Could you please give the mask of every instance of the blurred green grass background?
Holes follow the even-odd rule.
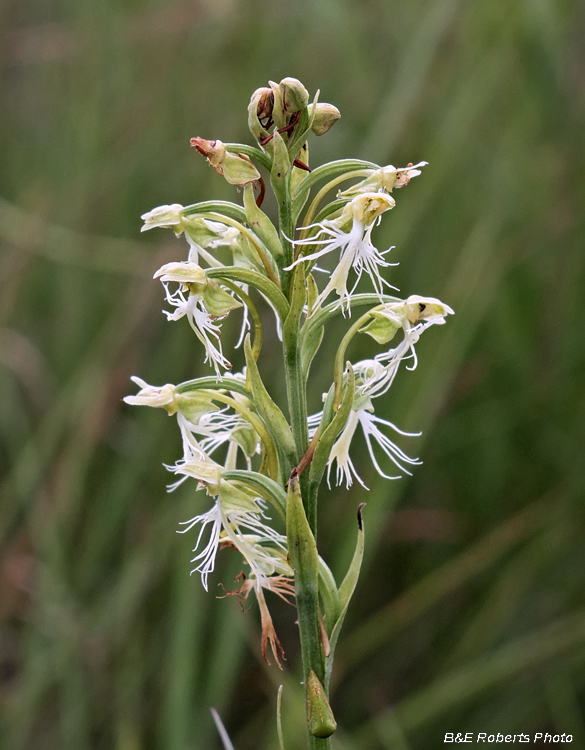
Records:
[[[139,236],[140,214],[159,204],[238,196],[188,145],[191,135],[247,142],[246,105],[254,88],[292,74],[340,108],[343,118],[328,135],[311,143],[311,165],[353,155],[399,166],[426,158],[431,165],[397,197],[397,206],[378,231],[380,246],[395,245],[393,279],[403,292],[438,296],[454,307],[457,316],[419,342],[419,370],[401,373],[379,414],[425,435],[408,446],[425,460],[412,479],[389,483],[378,478],[366,458],[356,460],[370,489],[323,491],[320,507],[320,543],[337,576],[343,574],[355,539],[355,506],[366,499],[367,557],[339,650],[332,700],[341,726],[333,744],[337,750],[442,748],[444,732],[567,732],[584,748],[585,647],[584,548],[585,336],[578,311],[584,284],[585,9],[582,3],[565,0],[458,0],[275,2],[216,0],[29,1],[5,0],[0,9],[0,145],[0,457],[2,474],[0,508],[0,744],[9,750],[195,750],[220,747],[208,708],[218,708],[238,750],[276,747],[275,700],[281,681],[287,750],[305,746],[294,616],[284,605],[273,610],[289,660],[284,675],[261,662],[256,612],[238,613],[235,601],[215,598],[215,582],[231,583],[238,561],[225,552],[208,595],[188,572],[192,539],[175,535],[178,521],[191,517],[206,502],[186,489],[166,496],[164,462],[173,462],[181,449],[174,419],[121,404],[134,373],[157,385],[205,374],[200,348],[186,325],[168,325],[161,314],[162,293],[150,276],[163,262],[184,257],[185,245],[168,231]],[[330,380],[330,363],[344,323],[329,335],[312,374],[315,409]],[[365,340],[348,352],[354,360],[376,352]],[[231,318],[223,327],[228,351],[240,326]],[[276,389],[277,367],[268,357],[263,370]]]

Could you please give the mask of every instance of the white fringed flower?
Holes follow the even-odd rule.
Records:
[[[351,487],[354,478],[366,489],[368,489],[358,473],[349,455],[350,448],[356,429],[360,425],[366,441],[369,453],[375,468],[382,477],[389,479],[397,479],[401,476],[390,476],[383,471],[379,464],[374,451],[373,442],[377,443],[384,453],[395,465],[401,473],[411,475],[406,465],[416,465],[421,463],[417,458],[413,459],[406,454],[388,437],[380,429],[377,425],[385,425],[401,435],[412,437],[421,434],[404,432],[390,422],[373,415],[373,407],[369,399],[358,398],[354,405],[346,425],[333,447],[328,462],[328,482],[330,486],[330,473],[334,462],[336,462],[336,484],[340,485],[344,480],[347,488]]]
[[[403,340],[395,347],[384,353],[376,355],[375,359],[386,365],[388,378],[386,390],[390,387],[401,360],[412,359],[414,363],[406,369],[415,370],[418,363],[415,346],[423,332],[432,325],[441,325],[445,323],[445,315],[454,314],[452,308],[435,298],[412,295],[403,302],[389,307],[389,316],[399,315],[404,335]]]
[[[248,421],[238,414],[227,413],[228,407],[224,409],[209,412],[201,416],[196,423],[188,420],[184,415],[178,414],[178,420],[183,442],[183,460],[187,461],[202,454],[210,456],[223,445],[229,444],[228,452],[225,463],[226,468],[236,468],[236,461],[238,450],[243,453],[248,469],[251,469],[251,456],[260,451],[260,438]]]
[[[204,304],[203,293],[207,287],[208,283],[204,270],[193,262],[174,263],[165,264],[154,274],[154,278],[160,278],[165,290],[166,301],[173,307],[174,311],[163,310],[168,320],[174,321],[186,317],[191,327],[203,345],[206,353],[205,362],[209,362],[214,368],[218,377],[221,377],[219,368],[231,369],[231,363],[223,354],[220,341],[220,326],[213,321],[226,315],[212,317]],[[173,282],[179,285],[173,293],[168,285]]]
[[[204,536],[206,527],[211,523],[211,529],[205,548],[191,560],[199,564],[190,572],[200,572],[204,588],[208,591],[208,575],[214,570],[216,554],[221,545],[231,545],[240,552],[251,571],[251,576],[256,590],[260,590],[265,579],[274,574],[291,575],[291,570],[286,560],[286,538],[261,520],[268,520],[265,514],[265,503],[259,498],[245,497],[241,491],[234,500],[234,488],[230,487],[228,492],[221,492],[210,510],[180,524],[187,527],[177,533],[186,533],[196,526],[201,525],[197,541],[193,551],[197,552]],[[225,490],[229,483],[223,482],[221,489]]]
[[[314,226],[320,227],[318,232],[314,237],[294,242],[295,246],[322,246],[317,252],[299,257],[286,271],[305,261],[312,261],[337,249],[341,250],[339,263],[332,273],[326,286],[317,298],[312,310],[317,310],[324,302],[332,291],[336,291],[339,297],[339,303],[345,311],[350,312],[350,302],[351,296],[364,271],[368,274],[377,293],[381,295],[385,287],[393,288],[381,275],[380,268],[396,265],[385,261],[384,257],[392,248],[382,252],[378,251],[371,242],[371,233],[375,223],[382,213],[392,208],[395,204],[394,198],[384,193],[364,193],[353,199],[339,219],[330,221],[326,220]],[[358,275],[352,290],[348,290],[348,276],[352,267]],[[348,217],[352,223],[351,229],[348,233],[341,228],[348,224]]]

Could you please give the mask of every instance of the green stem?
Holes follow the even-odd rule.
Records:
[[[291,302],[289,314],[283,325],[283,344],[288,404],[292,430],[297,452],[296,460],[297,466],[309,446],[306,398],[306,380],[303,376],[300,343],[300,332],[299,328],[300,318],[306,298],[306,288],[304,271],[300,265],[294,269],[290,293]]]
[[[335,412],[340,405],[343,382],[343,376],[345,360],[345,355],[347,347],[354,336],[359,330],[368,320],[372,311],[373,310],[369,310],[356,321],[350,328],[344,336],[339,346],[335,357],[334,366],[334,401],[333,406]]]
[[[282,285],[284,293],[288,295],[290,288],[291,271],[286,271],[282,270],[292,264],[294,253],[293,240],[295,230],[291,208],[291,204],[288,202],[285,204],[280,204],[279,209],[279,224],[280,230],[279,234],[283,250],[281,275],[282,279]]]

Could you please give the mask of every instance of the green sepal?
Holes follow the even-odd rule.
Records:
[[[295,589],[299,629],[305,664],[305,679],[307,679],[309,669],[316,669],[323,675],[323,661],[319,623],[319,600],[318,579],[319,561],[315,539],[309,525],[301,497],[298,474],[295,468],[290,476],[287,499],[286,526],[289,560],[294,571]]]
[[[362,509],[366,503],[361,503],[358,507],[357,515],[358,525],[358,534],[353,558],[347,573],[339,588],[339,595],[341,608],[341,612],[333,629],[329,640],[330,646],[330,650],[329,654],[326,658],[325,681],[325,687],[328,688],[330,678],[333,664],[334,654],[340,633],[347,611],[351,599],[355,590],[359,576],[364,552],[364,530],[362,514]]]
[[[204,303],[206,309],[212,317],[222,317],[226,315],[232,310],[242,307],[242,303],[240,302],[210,279],[202,295]]]
[[[236,509],[241,510],[247,513],[258,513],[258,507],[255,501],[256,495],[246,489],[240,489],[231,482],[226,480],[224,475],[219,482],[219,496],[225,508]]]
[[[190,422],[197,425],[202,416],[210,412],[218,411],[220,407],[212,401],[208,394],[202,393],[196,390],[188,392],[181,392],[175,391],[175,401],[178,411]]]
[[[258,444],[258,436],[252,425],[245,425],[233,430],[231,434],[231,440],[235,441],[241,448],[246,456],[251,457],[256,453],[256,448]]]
[[[386,344],[392,340],[401,327],[399,323],[390,319],[387,315],[379,311],[375,311],[370,313],[372,320],[358,331],[361,333],[365,333],[372,337],[376,342],[382,345]]]
[[[291,169],[291,162],[286,145],[281,135],[276,130],[271,142],[273,145],[273,160],[271,172],[271,184],[279,205],[284,206],[288,205],[289,199],[289,180]]]
[[[323,432],[319,437],[311,465],[309,477],[311,483],[319,484],[322,478],[324,472],[334,443],[338,436],[346,425],[354,400],[355,386],[355,377],[353,369],[350,362],[347,362],[347,375],[345,387],[339,409],[331,421]]]
[[[239,482],[250,488],[259,496],[271,503],[284,521],[286,516],[286,511],[287,497],[284,491],[280,485],[269,477],[255,471],[234,469],[224,472],[223,477],[226,480]]]
[[[288,423],[281,410],[273,400],[265,387],[260,375],[252,350],[249,333],[244,341],[244,349],[247,367],[247,373],[250,380],[255,406],[272,436],[278,450],[283,453],[289,465],[287,473],[296,462],[296,448],[293,436]]]
[[[274,258],[280,257],[284,254],[277,230],[266,214],[257,206],[252,185],[251,183],[244,187],[244,205],[247,219],[251,228],[264,244]]]
[[[338,302],[333,302],[316,311],[311,317],[307,319],[301,330],[301,345],[302,359],[305,376],[307,375],[311,363],[319,347],[322,335],[323,326],[334,317],[342,314],[343,310]],[[351,300],[351,311],[367,305],[375,306],[384,303],[402,302],[399,298],[388,295],[366,294],[354,294]]]
[[[313,223],[320,223],[326,219],[331,220],[340,218],[344,209],[348,204],[347,199],[337,199],[324,206],[314,218]],[[344,224],[339,227],[339,221],[336,222],[336,226],[344,231],[348,231],[351,224],[351,218],[349,224],[344,218]]]
[[[307,682],[307,696],[308,708],[309,730],[313,736],[323,739],[329,737],[336,731],[337,725],[324,688],[316,674],[313,670],[310,670]]]
[[[322,617],[327,635],[330,636],[333,628],[341,612],[341,606],[337,586],[333,574],[323,559],[319,556],[319,573],[318,578]]]
[[[233,261],[233,265],[244,268],[250,268],[265,276],[265,270],[259,258],[257,253],[246,236],[240,233],[236,242],[232,245],[231,249]]]

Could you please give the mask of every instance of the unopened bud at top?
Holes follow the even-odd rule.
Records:
[[[269,87],[261,87],[252,94],[249,107],[249,111],[253,112],[259,121],[271,119],[274,103],[274,95],[272,89]]]
[[[326,103],[317,103],[315,114],[311,127],[312,132],[318,136],[322,135],[330,129],[341,116],[340,111],[334,105]]]
[[[223,175],[230,184],[242,186],[260,179],[260,174],[249,157],[243,154],[228,152],[223,143],[219,140],[210,141],[199,137],[191,138],[191,146],[195,147],[200,154],[206,157],[209,164],[214,167],[219,174]]]
[[[271,126],[273,122],[272,118],[274,105],[274,93],[270,87],[263,87],[256,90],[252,95],[248,108],[248,125],[252,134],[259,142],[265,140],[269,134],[267,128]]]
[[[288,77],[281,80],[279,87],[281,92],[283,105],[285,112],[292,113],[299,111],[307,107],[309,99],[309,93],[302,83],[298,80],[292,77]]]

